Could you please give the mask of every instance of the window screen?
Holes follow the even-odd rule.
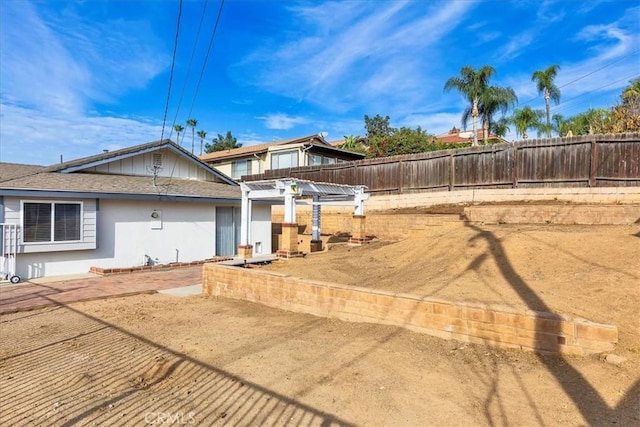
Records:
[[[322,164],[322,157],[321,155],[313,154],[309,154],[309,165],[318,165]]]
[[[249,175],[252,173],[251,168],[251,160],[240,160],[232,162],[232,178],[239,178],[245,175]]]
[[[289,151],[291,152],[277,153],[271,153],[271,169],[278,169],[289,168],[298,166],[298,151]]]
[[[75,241],[80,240],[81,206],[79,203],[40,203],[26,202],[23,206],[23,224],[24,234],[23,238],[24,242],[42,242]]]
[[[54,241],[75,241],[80,240],[80,204],[60,204],[56,203],[54,206],[55,217],[54,226]]]
[[[24,222],[23,226],[24,232],[24,242],[47,242],[51,241],[51,223],[52,219],[51,215],[52,207],[52,203],[24,203]]]

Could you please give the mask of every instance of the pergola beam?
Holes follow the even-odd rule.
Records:
[[[356,240],[364,240],[364,202],[369,198],[370,194],[365,192],[366,186],[356,186],[328,183],[323,183],[289,178],[285,179],[245,182],[240,183],[242,193],[241,218],[241,242],[240,249],[247,253],[248,249],[252,249],[250,236],[251,214],[251,201],[258,199],[282,200],[284,204],[284,212],[283,233],[286,229],[287,237],[283,236],[283,244],[285,248],[282,252],[299,254],[297,241],[296,204],[305,205],[312,205],[312,239],[317,243],[320,239],[321,205],[354,206],[354,218],[357,222],[358,236]],[[299,197],[313,197],[313,201],[298,200]]]

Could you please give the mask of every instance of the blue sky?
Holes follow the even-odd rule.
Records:
[[[445,80],[459,74],[460,67],[491,65],[498,71],[491,83],[514,88],[522,105],[543,108],[543,99],[537,93],[530,74],[556,63],[561,66],[556,82],[561,89],[561,103],[551,111],[569,116],[592,107],[612,107],[629,80],[640,75],[640,3],[636,0],[598,1],[525,1],[401,1],[381,0],[311,1],[225,0],[211,46],[210,42],[221,1],[184,0],[164,136],[176,139],[172,124],[198,119],[197,130],[207,131],[207,143],[219,133],[232,132],[244,146],[327,131],[327,141],[365,133],[363,115],[390,115],[392,126],[420,127],[438,135],[459,124],[466,103],[457,92],[443,93]],[[73,159],[159,139],[162,133],[180,2],[176,0],[86,1],[41,1],[3,0],[0,9],[0,161],[46,165]],[[191,137],[189,132],[182,145],[190,149]]]

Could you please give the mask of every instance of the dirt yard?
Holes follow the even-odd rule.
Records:
[[[640,318],[640,226],[625,227],[489,226],[473,227],[435,227],[399,243],[379,242],[362,247],[334,246],[330,251],[275,263],[268,268],[327,281],[389,289],[458,300],[509,303],[578,316],[620,327],[620,342],[614,353],[627,359],[618,365],[604,362],[605,355],[579,358],[541,355],[446,341],[394,327],[344,322],[281,311],[254,304],[196,296],[181,298],[158,294],[95,301],[0,316],[0,425],[364,425],[368,426],[487,425],[640,425]]]

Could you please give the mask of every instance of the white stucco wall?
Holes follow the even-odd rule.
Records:
[[[143,265],[146,254],[155,262],[161,263],[194,261],[213,257],[215,253],[215,210],[213,205],[202,203],[185,203],[107,200],[103,199],[99,201],[98,214],[98,248],[94,250],[86,250],[62,252],[49,252],[18,254],[16,272],[24,279],[37,277],[84,273],[92,266],[107,268],[136,266]],[[160,229],[151,228],[159,224],[150,218],[154,208],[160,213],[162,220]]]
[[[254,249],[254,255],[263,255],[272,253],[272,249],[271,242],[272,238],[271,219],[271,205],[263,205],[256,203],[252,203],[252,224],[250,238],[250,244],[252,244]]]

